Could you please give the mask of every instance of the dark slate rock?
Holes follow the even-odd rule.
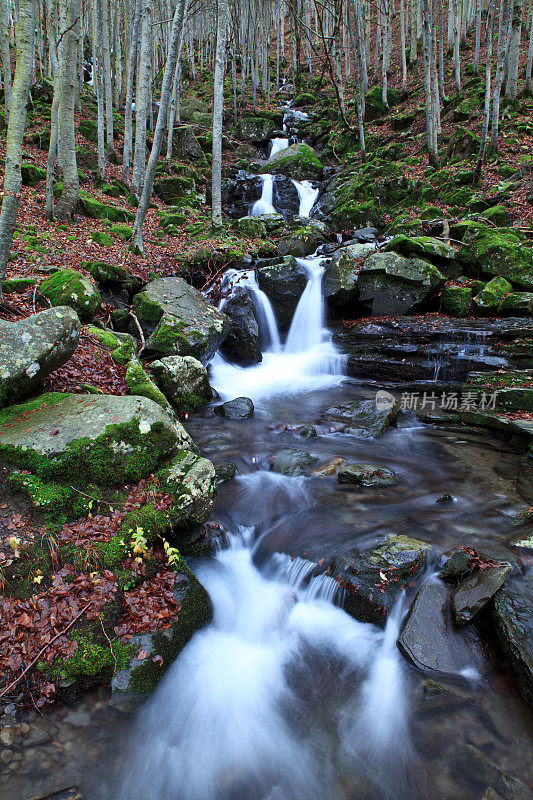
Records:
[[[504,565],[478,571],[460,583],[452,592],[451,600],[456,621],[460,624],[467,624],[483,609],[505,581],[511,569],[510,565]]]
[[[375,486],[390,486],[398,483],[397,477],[393,471],[389,469],[369,464],[348,464],[340,469],[337,476],[339,483],[354,484],[366,487]]]
[[[239,397],[231,401],[228,401],[214,408],[215,415],[229,419],[244,419],[253,417],[254,413],[254,405],[251,399],[244,397]]]
[[[293,477],[305,475],[308,468],[314,466],[317,462],[317,458],[313,457],[309,452],[295,449],[284,449],[275,456],[273,463],[273,471],[282,474]]]
[[[520,688],[527,700],[533,703],[533,570],[529,570],[525,575],[508,579],[503,587],[496,594],[494,600],[493,616],[497,631],[499,640],[517,676]]]
[[[221,353],[232,362],[247,366],[258,363],[263,359],[260,344],[260,334],[258,322],[255,315],[253,301],[247,290],[238,295],[230,299],[225,305],[223,310],[232,322],[232,328],[221,346]]]

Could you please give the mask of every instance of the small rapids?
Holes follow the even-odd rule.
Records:
[[[165,676],[154,697],[138,717],[123,775],[119,775],[117,800],[233,800],[302,800],[352,797],[344,791],[348,785],[366,786],[366,797],[413,798],[415,791],[411,776],[416,770],[408,734],[407,677],[395,644],[403,611],[398,605],[384,631],[356,621],[335,605],[336,585],[331,579],[310,578],[310,561],[294,565],[288,557],[276,553],[260,572],[254,563],[253,529],[240,527],[231,538],[230,547],[199,566],[197,575],[210,594],[214,611],[212,624],[197,633]],[[279,491],[279,477],[259,472],[238,479],[246,489],[249,504],[257,498],[272,499]],[[288,498],[293,493],[299,507],[305,496],[301,479],[282,478]]]

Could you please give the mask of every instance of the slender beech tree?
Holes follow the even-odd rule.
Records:
[[[12,76],[11,71],[10,50],[9,46],[10,40],[10,19],[9,0],[0,0],[0,62],[2,70],[4,85],[4,102],[5,106],[6,122],[8,121],[10,104]]]
[[[130,162],[132,150],[132,131],[133,109],[133,90],[135,78],[135,68],[137,60],[137,46],[139,34],[141,10],[141,0],[135,0],[132,30],[128,61],[125,103],[125,123],[123,153],[123,157],[122,176],[125,183],[129,186],[130,180]]]
[[[490,146],[492,151],[497,152],[498,148],[499,116],[501,93],[504,75],[507,49],[507,34],[509,18],[509,0],[500,0],[500,10],[499,21],[496,71],[492,101],[491,130],[491,137]]]
[[[518,75],[521,35],[523,7],[523,0],[515,0],[513,4],[512,11],[511,30],[508,51],[508,68],[505,92],[505,96],[506,100],[511,101],[515,99],[517,95],[518,83]]]
[[[3,198],[0,213],[0,290],[3,285],[20,202],[22,181],[21,173],[23,140],[26,124],[28,102],[33,73],[36,11],[36,0],[19,0],[19,6],[16,48],[16,67],[12,86],[10,110],[7,134]]]
[[[148,106],[150,99],[150,84],[152,57],[151,8],[151,0],[142,0],[140,49],[135,108],[136,123],[135,128],[135,139],[134,160],[131,186],[132,192],[140,198],[146,162],[146,131],[148,116]]]
[[[222,142],[223,120],[224,90],[225,54],[228,20],[228,0],[217,0],[217,34],[214,79],[213,106],[213,133],[212,156],[212,223],[215,228],[221,227],[223,223],[222,218]]]
[[[56,206],[55,213],[57,217],[72,219],[77,205],[79,194],[79,179],[77,167],[75,147],[75,98],[77,78],[77,59],[81,22],[81,5],[80,0],[68,0],[63,41],[63,51],[61,64],[60,83],[59,120],[60,156],[62,171],[63,187],[61,197]]]

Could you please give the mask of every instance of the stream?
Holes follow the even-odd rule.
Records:
[[[195,634],[134,721],[109,707],[104,689],[87,696],[72,708],[59,708],[37,722],[44,733],[40,742],[27,746],[24,760],[0,793],[4,800],[22,800],[74,784],[82,786],[85,800],[395,800],[480,800],[489,780],[468,753],[470,744],[484,752],[503,770],[531,787],[533,780],[532,714],[510,675],[487,645],[483,675],[466,664],[469,680],[433,695],[431,677],[416,670],[395,645],[413,594],[400,595],[384,629],[357,621],[342,610],[342,592],[330,577],[313,573],[314,565],[327,555],[378,546],[392,533],[423,539],[441,553],[466,544],[498,558],[513,558],[507,542],[512,533],[512,517],[524,505],[513,489],[520,453],[489,435],[460,434],[423,424],[411,413],[401,411],[397,426],[375,441],[332,431],[325,416],[329,406],[375,396],[375,391],[345,376],[346,360],[327,331],[321,285],[325,258],[319,253],[299,261],[309,276],[286,337],[281,337],[269,299],[257,287],[253,270],[226,273],[226,299],[244,288],[251,293],[261,329],[263,360],[259,365],[241,369],[217,355],[211,365],[211,382],[223,401],[243,396],[254,400],[255,417],[239,421],[217,418],[209,405],[185,422],[201,452],[216,464],[231,462],[238,467],[238,477],[222,485],[212,520],[228,532],[216,555],[190,563],[210,595],[215,613],[211,624]],[[283,448],[307,449],[321,465],[337,458],[389,467],[399,478],[397,486],[364,488],[338,484],[336,477],[288,477],[271,471],[271,458]],[[255,215],[273,212],[273,175],[263,175],[263,193],[250,212]],[[318,192],[309,182],[297,183],[301,216],[309,216]],[[318,436],[304,441],[297,434],[301,426],[314,426]],[[274,139],[271,152],[281,151],[289,139]],[[436,581],[437,562],[421,580]],[[448,505],[435,502],[446,493],[454,498]],[[505,797],[523,797],[511,787]]]

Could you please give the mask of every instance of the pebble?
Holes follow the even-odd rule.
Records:
[[[69,713],[65,716],[64,721],[76,727],[80,727],[85,726],[89,724],[91,718],[89,713],[84,711],[78,711]]]
[[[0,741],[5,745],[9,746],[13,744],[15,738],[15,734],[13,729],[8,727],[4,727],[0,732]]]
[[[10,763],[11,760],[13,755],[12,751],[7,749],[3,749],[0,753],[0,760],[2,764],[6,764]]]
[[[30,730],[28,737],[24,741],[24,746],[29,747],[33,747],[45,744],[50,741],[50,734],[43,730],[35,728]]]

